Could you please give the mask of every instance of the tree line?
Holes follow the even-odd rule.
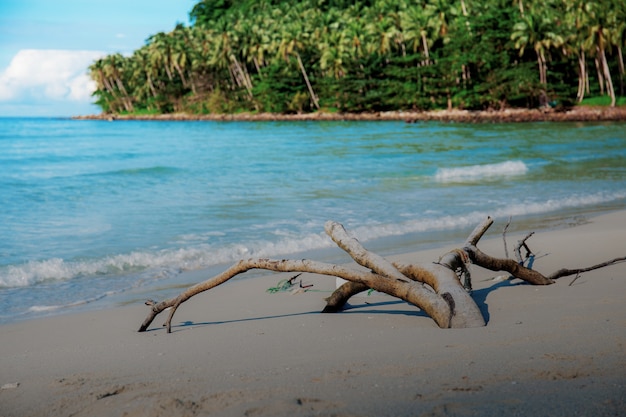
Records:
[[[592,95],[610,97],[611,105],[615,105],[617,96],[623,96],[625,83],[623,49],[626,43],[626,3],[622,0],[415,0],[306,0],[302,1],[268,0],[202,0],[191,9],[189,26],[178,23],[173,30],[152,35],[131,55],[112,54],[95,61],[89,68],[90,77],[96,82],[95,102],[106,113],[161,113],[184,112],[195,114],[249,112],[292,113],[318,111],[362,112],[395,110],[466,109],[494,109],[572,104]]]

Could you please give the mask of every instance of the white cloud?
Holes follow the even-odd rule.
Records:
[[[25,102],[53,100],[87,102],[92,100],[91,94],[95,89],[95,85],[87,75],[88,68],[96,59],[105,55],[103,52],[95,51],[47,50],[23,49],[16,54],[7,68],[0,75],[0,101]]]

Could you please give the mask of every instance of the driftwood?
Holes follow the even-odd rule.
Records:
[[[341,224],[329,221],[325,226],[325,231],[339,247],[348,253],[363,269],[359,269],[309,260],[288,260],[254,259],[241,260],[219,275],[188,288],[176,297],[160,302],[149,301],[150,312],[139,329],[140,333],[146,331],[158,314],[170,308],[169,315],[164,325],[170,333],[173,316],[180,305],[192,297],[224,283],[237,275],[252,269],[261,269],[279,272],[305,272],[338,277],[348,281],[328,296],[323,313],[340,312],[351,297],[363,291],[371,289],[391,295],[415,305],[431,317],[440,328],[465,328],[486,326],[486,322],[479,308],[471,297],[471,279],[468,266],[471,263],[493,271],[506,271],[514,277],[535,285],[550,285],[558,278],[578,274],[626,260],[626,256],[583,269],[561,269],[547,276],[523,265],[526,260],[535,258],[525,242],[532,234],[517,243],[515,250],[518,260],[494,258],[477,249],[477,243],[494,221],[489,217],[474,229],[461,248],[446,253],[437,262],[422,264],[407,264],[393,263],[382,257],[365,249],[355,238],[349,236]],[[528,251],[524,260],[521,255],[521,247]]]

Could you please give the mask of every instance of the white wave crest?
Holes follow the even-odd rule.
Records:
[[[280,239],[273,241],[263,240],[228,244],[223,246],[203,245],[149,252],[134,252],[93,260],[69,261],[57,258],[0,267],[0,288],[25,287],[47,281],[61,281],[88,276],[135,274],[142,276],[140,281],[168,278],[185,270],[196,270],[222,264],[229,264],[245,258],[269,258],[312,250],[328,248],[335,245],[323,232],[300,235],[295,232],[274,233]],[[408,220],[403,222],[391,223],[364,224],[360,226],[346,225],[354,236],[363,242],[376,239],[417,233],[473,227],[489,215],[495,218],[505,218],[512,216],[536,215],[565,209],[598,205],[626,198],[626,191],[619,193],[607,192],[573,195],[557,199],[538,201],[530,199],[493,209],[468,212],[464,214],[436,215]],[[55,308],[50,306],[40,306],[37,308]]]
[[[474,181],[478,179],[499,177],[524,175],[528,172],[528,168],[524,162],[520,161],[506,161],[501,163],[450,168],[439,168],[435,175],[435,180],[442,182],[463,182]]]
[[[264,241],[229,244],[221,247],[209,245],[201,245],[190,247],[149,252],[138,251],[99,259],[85,260],[65,260],[56,258],[0,267],[0,288],[25,287],[48,281],[64,281],[82,277],[102,275],[119,275],[131,273],[149,276],[152,279],[166,278],[186,270],[195,270],[215,265],[234,262],[243,258],[257,257],[263,258],[332,246],[332,242],[322,233],[303,236],[290,236],[277,241]]]
[[[535,215],[573,208],[599,205],[626,198],[626,191],[619,193],[610,193],[602,192],[590,195],[574,195],[558,199],[553,199],[537,202],[527,201],[487,211],[475,211],[460,215],[451,215],[432,218],[423,218],[411,220],[402,223],[361,226],[353,229],[353,235],[364,241],[387,237],[404,235],[414,233],[474,227],[488,216],[495,218],[507,218],[511,216],[518,216]]]

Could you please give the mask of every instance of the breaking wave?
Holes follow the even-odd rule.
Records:
[[[487,178],[487,179],[501,177],[525,175],[528,171],[528,168],[524,162],[520,161],[506,161],[501,163],[460,167],[450,168],[439,168],[434,177],[438,182],[469,182]]]
[[[232,263],[240,259],[274,257],[335,246],[323,232],[300,235],[294,232],[276,233],[277,240],[234,243],[220,246],[205,244],[179,248],[154,251],[140,251],[97,259],[87,260],[65,260],[56,258],[0,267],[0,288],[26,287],[49,281],[64,281],[83,277],[112,275],[116,276],[132,274],[144,280],[156,280],[177,275],[183,271],[200,269],[222,264]],[[619,193],[602,192],[590,195],[581,194],[558,199],[553,199],[542,201],[526,201],[492,209],[488,211],[478,210],[461,215],[457,214],[418,218],[396,223],[381,223],[347,227],[363,242],[380,238],[404,235],[414,233],[472,227],[489,215],[495,218],[506,218],[510,216],[534,215],[566,209],[604,204],[626,198],[626,191]]]

